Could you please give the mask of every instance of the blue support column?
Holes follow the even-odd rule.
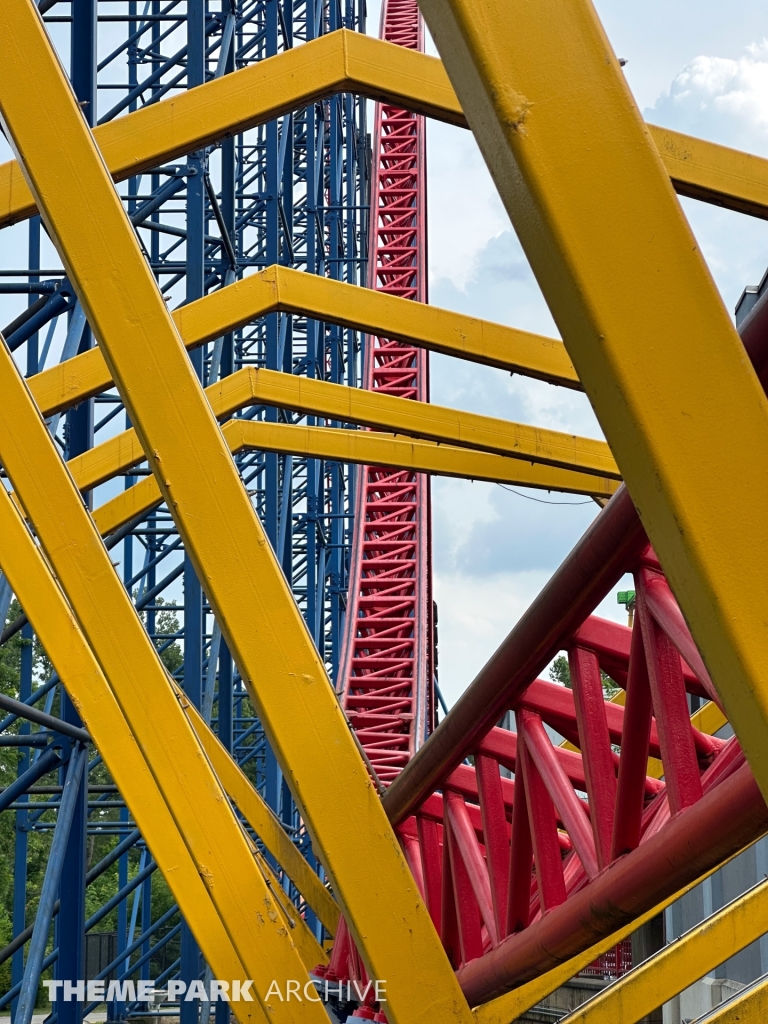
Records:
[[[196,153],[189,156],[187,186],[186,301],[191,302],[204,295],[205,270],[204,257],[205,217],[205,153]],[[185,692],[192,703],[199,709],[202,701],[203,627],[203,601],[202,590],[189,556],[185,554],[184,569],[184,650],[183,681]],[[187,30],[188,34],[187,84],[192,89],[205,81],[205,0],[188,0]],[[188,925],[183,921],[181,931],[181,951],[180,978],[188,985],[200,975],[200,953]],[[200,1006],[196,1001],[180,1003],[180,1024],[197,1024]],[[189,354],[196,373],[202,382],[205,354],[204,348],[197,348]]]
[[[26,894],[28,838],[28,811],[19,809],[16,813],[15,828],[13,914],[13,934],[18,935],[26,929]],[[33,633],[30,625],[25,625],[22,630],[22,640],[23,644],[21,654],[19,699],[25,701],[32,693],[33,648]],[[15,986],[22,981],[24,970],[24,954],[23,947],[13,954],[11,985]],[[22,748],[17,769],[17,777],[21,777],[30,767],[30,748]],[[22,720],[19,730],[19,735],[28,735],[31,731],[30,723]],[[18,999],[14,999],[11,1010],[12,1019],[15,1020],[18,1003]],[[29,798],[27,794],[23,794],[18,797],[18,803],[28,803]]]
[[[43,882],[20,993],[16,1018],[17,1024],[31,1024],[36,1000],[56,895],[60,883],[69,835],[78,798],[78,790],[84,774],[83,767],[87,759],[87,750],[76,745],[71,753],[46,870]]]
[[[62,865],[59,898],[62,905],[55,926],[60,953],[56,966],[56,978],[73,983],[85,977],[85,890],[88,771],[82,771]],[[72,86],[88,125],[95,125],[97,118],[96,68],[97,64],[97,0],[72,0],[71,55]],[[94,402],[89,399],[67,413],[67,456],[71,459],[94,446]],[[82,1024],[82,1004],[76,1000],[65,1001],[59,997],[56,1004],[59,1024]],[[62,687],[61,694],[61,718],[81,728],[82,721]],[[81,337],[78,353],[86,352],[93,344],[93,335],[86,324]],[[92,492],[84,494],[85,502],[92,508]]]

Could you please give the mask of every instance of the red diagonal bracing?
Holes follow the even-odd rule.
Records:
[[[478,1004],[557,965],[653,907],[768,830],[768,812],[736,738],[725,740],[698,731],[691,720],[691,700],[716,693],[626,491],[621,490],[431,739],[404,770],[383,799],[391,819],[409,839],[409,859],[421,858],[416,875],[437,925],[435,901],[428,898],[440,882],[442,927],[455,918],[455,939],[445,945],[470,1003]],[[594,617],[590,612],[627,571],[634,574],[637,598],[632,629]],[[535,677],[559,649],[569,653],[571,690]],[[602,692],[601,669],[621,683],[623,701],[607,702]],[[517,735],[495,725],[507,709],[516,712]],[[649,776],[649,758],[661,758],[663,780]],[[616,954],[610,970],[619,973],[632,963]],[[555,731],[578,748],[578,752],[559,747]],[[422,849],[426,821],[432,830],[429,848]],[[439,856],[448,834],[448,856]],[[515,773],[514,783],[502,774]]]
[[[433,720],[432,609],[430,571],[429,480],[424,475],[366,465],[360,471],[347,615],[339,678],[343,705],[379,781],[387,787],[429,734]],[[369,287],[423,303],[427,297],[426,239],[425,146],[423,118],[386,104],[377,104],[375,114],[369,265]],[[428,401],[428,365],[426,352],[383,337],[367,337],[364,387],[409,399]],[[423,29],[416,0],[386,0],[382,13],[381,38],[412,49],[423,51]]]

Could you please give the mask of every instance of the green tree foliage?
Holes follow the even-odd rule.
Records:
[[[22,651],[32,642],[33,688],[40,685],[51,674],[52,666],[37,639],[30,641],[18,632],[0,648],[0,692],[13,697],[19,697]],[[0,948],[6,946],[13,937],[13,879],[16,812],[6,811],[0,815]],[[52,829],[40,830],[32,829],[27,833],[28,845],[25,919],[28,926],[33,920],[37,909],[52,837]],[[114,863],[86,888],[86,918],[92,914],[117,892],[119,886],[118,863]],[[120,840],[119,836],[97,834],[91,829],[87,842],[87,871],[100,862]],[[151,899],[151,919],[155,920],[169,909],[175,902],[162,876],[156,871],[152,876]],[[0,787],[4,788],[16,779],[23,750],[11,747],[0,747]],[[179,622],[173,606],[156,612],[156,632],[161,635],[155,641],[158,647],[179,630]],[[173,642],[160,655],[169,672],[174,673],[183,663],[183,653],[178,642]],[[120,818],[120,808],[105,806],[103,810],[92,809],[89,819],[90,823],[107,824]],[[89,786],[112,785],[113,781],[105,765],[99,762],[89,773]],[[161,955],[162,960],[150,965],[155,975],[180,954],[178,936]],[[0,993],[11,987],[11,958],[0,966]],[[134,877],[140,867],[140,849],[134,848],[128,853],[128,878]],[[102,932],[116,931],[117,925],[117,908],[98,924],[96,930]],[[14,621],[23,611],[15,600],[10,607],[6,624]],[[29,798],[32,808],[37,803],[51,801],[51,795],[32,793]],[[38,784],[56,785],[61,782],[57,771],[39,780]],[[48,1007],[47,993],[41,986],[37,1002],[39,1008]],[[41,823],[55,823],[55,811],[46,811],[40,818]],[[103,800],[114,802],[116,793],[104,793]],[[51,712],[58,713],[59,697],[55,698]],[[7,731],[18,732],[20,726],[18,722]],[[52,977],[50,968],[43,977]]]
[[[564,654],[560,654],[555,658],[550,667],[550,676],[551,680],[572,690],[572,682],[569,664],[567,658]],[[603,690],[606,700],[612,697],[618,692],[619,687],[609,675],[601,670],[601,678]]]

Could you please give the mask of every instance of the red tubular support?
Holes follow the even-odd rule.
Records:
[[[609,867],[595,881],[568,899],[564,906],[557,908],[518,934],[510,936],[480,960],[463,966],[458,975],[463,992],[473,1007],[547,971],[641,915],[752,842],[768,831],[768,810],[747,764],[743,766],[688,810],[670,821],[663,831]]]
[[[710,698],[723,710],[723,706],[683,617],[682,613],[664,577],[649,572],[646,577],[645,600],[650,613],[672,642],[680,654],[691,669]]]
[[[648,753],[653,709],[641,628],[637,619],[633,632],[626,700],[613,836],[611,851],[611,860],[639,846],[644,802]]]
[[[482,956],[483,948],[480,919],[480,911],[470,878],[451,826],[448,819],[444,828],[444,843],[448,846],[450,865],[449,879],[452,879],[454,903],[461,951],[461,959],[465,964],[471,960]]]
[[[465,765],[459,765],[444,781],[446,786],[456,790],[469,799],[474,803],[479,803],[479,791],[477,774],[472,767]],[[511,817],[514,795],[514,789],[515,783],[510,779],[505,778],[500,780],[502,796],[507,814]]]
[[[609,863],[616,795],[616,778],[607,720],[605,698],[602,687],[600,667],[596,653],[575,646],[569,653],[569,659],[580,739],[580,747],[584,763],[592,826],[599,867],[603,868]],[[591,877],[590,867],[585,863],[585,868]]]
[[[563,903],[566,898],[566,891],[554,804],[528,750],[524,722],[518,716],[518,746],[520,766],[525,783],[541,910],[545,912]]]
[[[530,918],[531,886],[531,875],[533,863],[533,850],[527,799],[524,780],[521,772],[516,779],[517,785],[512,824],[512,836],[506,924],[504,935],[513,934],[526,928]]]
[[[572,722],[578,741],[578,719],[574,691],[559,685],[539,679],[531,684],[520,699],[519,706],[528,708],[539,714],[545,722],[563,734],[558,726],[568,722]],[[625,710],[621,705],[604,702],[603,714],[606,720],[611,743],[620,743],[623,730]],[[660,756],[658,736],[654,727],[651,734],[651,752],[653,756]]]
[[[589,878],[594,878],[598,872],[598,861],[590,823],[585,806],[577,796],[555,755],[555,751],[539,717],[531,712],[523,710],[517,713],[518,728],[524,727],[527,753],[533,761],[556,810],[565,827]]]
[[[420,844],[416,828],[415,820],[411,818],[398,828],[397,834],[407,862],[422,898],[425,899],[425,881],[423,871]]]
[[[424,880],[424,898],[436,931],[440,934],[441,928],[442,855],[440,840],[440,826],[434,821],[426,818],[422,815],[417,815],[417,823],[422,869],[422,876]]]
[[[441,886],[441,920],[440,939],[453,967],[457,969],[462,961],[458,922],[449,844],[450,840],[450,826],[446,820],[443,826],[443,832]]]
[[[464,800],[460,795],[449,790],[446,795],[446,801],[452,836],[464,865],[473,893],[493,946],[498,945],[498,937],[496,928],[490,882],[486,864],[467,812]]]
[[[702,793],[700,775],[690,720],[690,715],[678,651],[650,614],[645,601],[645,587],[650,570],[641,569],[638,574],[637,597],[637,613],[641,626],[656,722],[658,728],[670,810],[673,815],[701,799]]]
[[[475,761],[483,825],[484,841],[490,879],[496,932],[498,937],[505,936],[509,874],[510,844],[498,762],[489,757],[477,753]]]
[[[447,774],[478,746],[485,733],[496,724],[507,709],[513,706],[526,688],[566,644],[572,634],[646,547],[647,539],[626,488],[622,486],[599,515],[512,631],[434,733],[390,787],[382,801],[393,824],[403,820],[435,789]]]

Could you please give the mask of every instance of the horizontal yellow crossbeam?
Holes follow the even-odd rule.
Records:
[[[554,491],[609,497],[619,487],[615,480],[460,448],[406,440],[390,435],[325,428],[315,428],[232,419],[222,427],[224,436],[233,454],[248,449],[255,449],[356,463],[380,465],[440,475],[491,481]],[[101,534],[105,536],[138,516],[148,512],[163,500],[154,477],[148,477],[95,509],[93,518]]]
[[[442,458],[432,446],[412,447],[413,454],[406,455],[405,441],[391,442],[380,450],[387,458],[362,458],[368,462],[380,462],[446,475],[517,482],[529,478],[530,468],[504,467],[509,459],[567,470],[565,475],[530,474],[534,486],[607,496],[614,493],[620,476],[606,444],[602,442],[442,407],[263,369],[247,368],[205,389],[214,413],[219,419],[255,403],[275,405],[338,421],[356,423],[494,455],[507,457],[470,460],[467,451],[463,462],[456,450]],[[89,490],[146,458],[136,433],[131,428],[73,459],[67,464],[80,490]],[[345,440],[327,441],[328,457],[342,459],[342,452],[375,451],[373,437],[342,430]],[[305,434],[296,453],[321,454],[323,430]],[[273,450],[282,450],[285,443],[277,431]]]
[[[97,127],[93,134],[114,181],[122,180],[290,112],[339,92],[350,92],[393,103],[434,118],[464,126],[463,114],[440,61],[417,52],[344,29],[328,35]],[[35,214],[36,204],[16,162],[0,165],[0,228]]]
[[[233,420],[225,424],[223,430],[232,451],[253,449],[326,458],[344,462],[383,466],[445,476],[512,484],[573,493],[603,496],[613,495],[619,486],[619,481],[606,477],[595,476],[470,449],[402,438],[393,434],[297,425],[276,424],[246,420]]]
[[[274,265],[174,311],[173,319],[187,348],[194,348],[267,314],[278,311],[303,315],[508,370],[573,388],[580,387],[577,376],[561,341],[393,296]],[[100,349],[95,348],[48,369],[30,379],[30,387],[44,417],[61,412],[112,386],[112,377]]]
[[[768,159],[720,145],[664,128],[648,124],[648,129],[674,187],[678,194],[763,219],[768,219]]]
[[[95,128],[94,135],[112,176],[117,182],[338,92],[351,92],[399,105],[433,118],[466,127],[466,120],[440,60],[344,29]],[[648,126],[677,192],[765,219],[768,215],[768,160],[654,126]],[[16,161],[0,165],[0,228],[35,214],[36,205]]]
[[[764,881],[705,920],[626,975],[612,984],[582,1007],[562,1019],[562,1024],[635,1024],[648,1014],[757,939],[765,932],[768,913],[768,881]]]
[[[339,910],[333,898],[292,841],[273,812],[229,753],[222,745],[195,707],[187,702],[184,708],[226,793],[235,804],[269,851],[288,876],[329,933],[335,934],[338,924]]]

